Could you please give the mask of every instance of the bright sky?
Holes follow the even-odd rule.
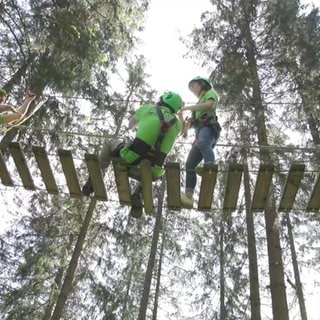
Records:
[[[201,14],[212,7],[210,0],[151,0],[150,8],[147,14],[147,21],[143,35],[144,45],[141,46],[142,53],[147,57],[149,64],[146,70],[151,76],[151,86],[161,94],[164,91],[169,90],[178,92],[186,102],[195,102],[195,97],[188,89],[187,85],[189,80],[196,76],[209,76],[211,70],[201,68],[198,62],[183,57],[186,53],[186,49],[179,39],[180,36],[187,37],[195,26],[201,26]],[[301,4],[313,3],[319,6],[320,0],[301,0]]]
[[[195,97],[189,91],[187,85],[189,80],[196,76],[209,76],[208,71],[202,68],[193,61],[182,56],[186,53],[185,47],[179,39],[180,34],[185,38],[192,30],[196,26],[200,26],[200,19],[203,12],[209,9],[211,5],[209,0],[152,0],[144,33],[143,38],[145,44],[141,48],[142,53],[147,57],[149,64],[147,71],[151,76],[151,86],[160,93],[167,90],[175,91],[179,93],[185,101],[194,101]]]

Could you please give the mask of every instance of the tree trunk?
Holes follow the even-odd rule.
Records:
[[[307,315],[304,297],[303,292],[302,283],[301,285],[300,275],[297,258],[294,241],[291,222],[289,214],[287,214],[286,218],[286,222],[288,230],[289,241],[290,247],[293,266],[295,281],[295,288],[299,303],[301,318],[301,320],[307,320]]]
[[[228,319],[226,310],[225,305],[225,278],[224,273],[225,263],[224,256],[225,258],[224,245],[224,219],[221,219],[220,232],[220,244],[219,242],[220,249],[220,253],[219,257],[220,263],[220,319],[222,320],[226,320]]]
[[[146,272],[143,291],[140,303],[140,308],[139,313],[138,320],[145,320],[147,311],[148,301],[152,279],[152,275],[155,264],[155,261],[158,243],[159,235],[161,230],[162,212],[162,208],[164,196],[165,188],[165,181],[163,178],[160,190],[158,199],[159,199],[153,235],[148,264]]]
[[[53,283],[51,287],[51,292],[50,296],[48,300],[48,303],[46,307],[44,315],[42,319],[43,320],[50,320],[53,308],[54,308],[54,302],[55,292],[57,291],[56,288],[61,288],[61,286],[63,275],[63,271],[64,271],[62,267],[61,266],[58,270]]]
[[[66,274],[55,308],[52,315],[51,320],[57,320],[61,318],[68,296],[72,289],[72,284],[74,280],[74,275],[83,246],[92,217],[96,202],[96,198],[92,198],[89,205],[85,219],[81,227],[75,247]]]
[[[152,319],[153,320],[157,320],[158,301],[159,300],[160,288],[161,277],[162,265],[162,261],[164,249],[163,238],[162,236],[162,241],[161,246],[159,260],[157,272],[156,287],[154,305]]]
[[[289,320],[287,299],[286,294],[286,290],[284,280],[284,274],[282,258],[282,252],[280,243],[279,226],[276,208],[275,200],[272,195],[268,204],[268,208],[264,212],[266,228],[268,252],[271,296],[272,301],[273,319],[276,320]],[[259,80],[257,64],[255,55],[256,51],[255,45],[250,32],[250,21],[247,19],[241,27],[241,31],[244,37],[246,44],[246,55],[252,79],[252,103],[255,107],[255,114],[257,131],[259,146],[264,146],[268,145],[266,125],[264,110],[262,100],[260,80]],[[260,159],[266,163],[270,162],[270,155],[268,150],[261,147],[260,150]],[[273,188],[271,188],[272,193],[273,195]]]
[[[250,176],[249,175],[248,168],[246,165],[244,172],[244,187],[245,193],[246,213],[247,235],[248,248],[249,270],[250,292],[251,318],[257,320],[261,320],[260,300],[259,285],[258,267],[256,246],[256,242],[254,230],[254,224],[253,213],[250,209],[251,205]]]

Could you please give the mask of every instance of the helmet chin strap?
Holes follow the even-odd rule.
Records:
[[[200,95],[198,97],[198,104],[200,102],[205,93],[206,92],[202,89],[201,88]]]

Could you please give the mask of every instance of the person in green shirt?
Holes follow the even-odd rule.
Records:
[[[214,163],[215,159],[214,151],[213,150],[220,135],[221,128],[217,120],[216,111],[219,99],[217,92],[214,89],[209,79],[202,77],[195,77],[189,83],[189,88],[198,99],[197,104],[182,107],[180,112],[188,111],[192,111],[192,117],[190,124],[195,130],[195,139],[186,161],[186,172],[185,193],[181,195],[181,205],[186,208],[193,208],[193,195],[197,180],[196,172],[196,168],[202,160],[207,164]]]
[[[164,173],[163,165],[166,157],[171,150],[182,129],[182,121],[176,115],[184,104],[180,94],[169,91],[164,93],[156,104],[146,104],[141,106],[132,117],[129,121],[129,129],[136,129],[136,134],[134,139],[127,147],[124,142],[118,139],[114,141],[106,141],[100,153],[99,160],[103,169],[108,166],[112,157],[120,157],[129,168],[129,175],[139,181],[139,164],[142,159],[150,159],[152,167],[152,174],[153,180],[159,179]],[[89,179],[82,189],[84,195],[89,196],[93,191],[92,185]]]

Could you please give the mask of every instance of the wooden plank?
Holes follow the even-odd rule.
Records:
[[[119,198],[120,203],[124,205],[131,205],[131,195],[129,182],[128,171],[127,166],[121,162],[121,160],[117,158],[113,158],[115,159],[112,159],[112,163],[114,171],[115,176],[115,180],[118,192]]]
[[[180,210],[181,208],[181,200],[180,179],[180,163],[168,162],[165,165],[165,171],[167,186],[167,202],[168,208],[172,209],[173,210]]]
[[[305,168],[305,164],[292,164],[289,171],[284,187],[281,198],[279,206],[278,211],[282,211],[287,212],[291,210],[293,206],[295,200],[296,194],[299,188],[301,180],[303,176]]]
[[[68,150],[58,149],[58,153],[62,167],[66,180],[69,191],[71,197],[82,197],[82,193],[80,187],[76,172],[72,155],[71,151]]]
[[[243,170],[243,165],[239,164],[230,164],[229,167],[227,176],[227,180],[225,190],[224,201],[223,206],[223,210],[229,212],[234,211],[236,208],[240,186]]]
[[[11,178],[10,174],[8,170],[5,162],[4,157],[1,151],[0,152],[0,177],[3,184],[7,186],[13,186],[13,182]]]
[[[198,209],[203,211],[207,211],[211,209],[212,202],[213,198],[213,194],[217,176],[218,166],[213,164],[204,164],[204,166],[200,169],[202,169],[201,176],[202,177],[201,181],[199,199],[198,205]]]
[[[30,172],[23,152],[19,143],[15,142],[11,142],[8,147],[12,156],[23,184],[24,188],[31,190],[35,190],[35,186]]]
[[[310,197],[307,206],[306,211],[309,212],[315,212],[319,210],[320,208],[320,174],[319,174],[316,181]]]
[[[251,205],[251,210],[254,211],[265,211],[268,198],[268,197],[274,171],[274,165],[270,164],[261,164],[259,168],[259,170],[254,190],[253,197]]]
[[[150,214],[154,212],[153,201],[152,178],[151,163],[149,160],[145,159],[141,161],[140,166],[141,179],[142,187],[142,192],[144,207],[144,211],[148,214]]]
[[[99,162],[98,156],[94,154],[85,154],[85,158],[89,173],[91,181],[94,191],[94,195],[96,199],[104,201],[108,200],[102,172],[101,166]]]
[[[43,147],[33,146],[32,149],[34,154],[40,171],[47,191],[51,194],[58,194],[58,189],[50,164],[47,153]]]

